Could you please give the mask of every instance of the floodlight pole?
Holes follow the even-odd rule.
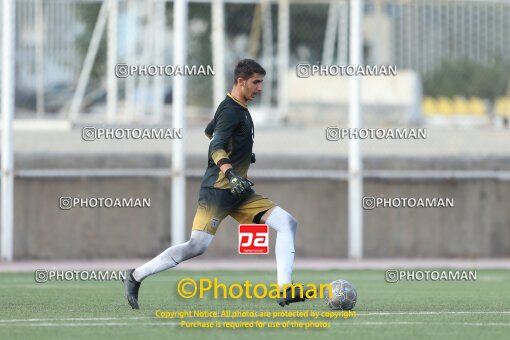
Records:
[[[126,50],[126,61],[128,65],[133,65],[137,64],[138,60],[137,46],[139,30],[139,19],[140,13],[139,11],[138,0],[128,0],[127,7],[127,16],[129,19],[129,23],[127,29],[128,42]],[[136,82],[136,78],[134,75],[126,78],[125,93],[126,108],[125,111],[127,121],[134,121],[136,103],[135,102]]]
[[[362,199],[363,189],[362,158],[361,143],[359,139],[350,139],[348,148],[349,150],[348,169],[349,173],[348,192],[348,236],[349,240],[348,253],[349,258],[354,259],[361,259],[363,256],[363,220]],[[363,54],[362,50],[363,42],[362,23],[363,7],[363,0],[350,0],[350,43],[349,52],[350,56],[349,64],[355,66],[363,64]],[[361,99],[361,78],[358,76],[351,77],[349,108],[349,129],[360,129],[362,124]]]
[[[36,68],[36,118],[42,118],[44,114],[44,106],[45,108],[44,99],[44,31],[44,13],[43,0],[36,0],[35,5],[35,25],[37,32],[36,44],[35,48]]]
[[[171,243],[174,245],[185,242],[186,182],[185,165],[185,148],[184,139],[176,139],[172,141],[173,146],[172,153],[172,186],[171,209]],[[174,5],[174,54],[173,61],[174,65],[186,65],[187,55],[187,23],[188,7],[187,0],[175,0]],[[186,123],[185,119],[186,113],[186,78],[182,75],[175,75],[173,79],[173,95],[172,118],[172,126],[175,128],[181,128],[186,132]]]
[[[273,78],[273,41],[272,18],[271,8],[272,2],[268,0],[261,0],[262,24],[262,59],[266,64],[265,66],[268,71],[264,78],[265,87],[265,91],[262,91],[261,102],[264,107],[271,107],[271,98]]]
[[[213,0],[211,13],[212,29],[211,40],[212,38],[212,52],[213,64],[215,68],[215,75],[213,78],[213,101],[214,107],[217,107],[225,97],[226,86],[225,71],[225,46],[224,13],[224,0]]]
[[[166,24],[165,20],[166,12],[166,2],[161,1],[153,2],[154,10],[153,12],[154,16],[154,28],[153,33],[155,37],[157,33],[158,38],[153,40],[154,46],[154,63],[157,65],[163,65],[165,61],[164,55]],[[164,83],[165,77],[161,76],[153,77],[154,105],[154,113],[153,118],[155,122],[160,123],[163,121],[164,111]]]
[[[278,104],[280,117],[288,114],[288,83],[289,61],[289,39],[290,19],[289,0],[278,0],[278,44],[277,48],[278,62]]]
[[[117,77],[115,73],[115,68],[117,63],[118,43],[118,15],[119,5],[118,0],[109,0],[108,12],[107,47],[107,108],[106,119],[108,123],[112,123],[116,120],[118,103],[118,86]]]
[[[69,111],[69,119],[74,122],[78,117],[81,106],[85,93],[86,87],[88,83],[90,76],[99,47],[108,16],[108,2],[104,1],[101,6],[92,34],[92,35],[82,68],[79,77],[77,86],[72,99]]]
[[[15,80],[14,76],[15,64],[15,0],[3,0],[2,23],[2,100],[1,104],[2,122],[1,182],[1,255],[1,259],[9,262],[13,260],[13,236],[14,182],[13,172],[14,168],[13,164],[12,127],[12,122],[14,114],[14,96]]]

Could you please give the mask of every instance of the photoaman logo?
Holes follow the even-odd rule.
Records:
[[[264,224],[239,224],[239,239],[238,243],[239,247],[239,254],[268,254],[269,250],[269,242],[268,238],[269,234],[269,230],[268,225]]]
[[[192,278],[188,277],[180,280],[177,285],[177,292],[180,297],[187,299],[196,297],[203,298],[206,294],[211,295],[215,299],[238,299],[242,298],[253,299],[264,299],[268,297],[272,299],[290,296],[298,296],[302,298],[313,299],[318,298],[333,297],[333,289],[331,284],[319,284],[309,283],[305,285],[289,283],[282,286],[275,283],[269,284],[260,283],[254,284],[248,279],[243,284],[237,283],[223,283],[219,282],[218,278],[200,278],[198,281]]]

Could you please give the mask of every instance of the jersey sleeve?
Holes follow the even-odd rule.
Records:
[[[205,131],[204,131],[206,135],[209,139],[212,139],[214,131],[214,127],[215,127],[214,123],[214,119],[210,121],[206,127]]]
[[[239,124],[239,113],[235,110],[222,110],[218,115],[214,129],[213,136],[214,136],[211,141],[211,157],[216,165],[221,166],[218,162],[223,163],[230,163],[230,160],[228,156],[227,151],[230,139],[234,133]]]

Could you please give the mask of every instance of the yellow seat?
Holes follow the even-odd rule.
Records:
[[[425,115],[430,116],[436,115],[438,113],[436,107],[436,102],[434,98],[430,97],[425,97],[422,102],[422,111]]]
[[[451,115],[454,113],[453,110],[453,104],[451,100],[449,98],[445,97],[439,97],[437,100],[437,107],[436,105],[439,114],[444,115]]]
[[[453,113],[457,115],[465,115],[470,114],[469,110],[469,106],[467,101],[465,98],[461,97],[455,97],[452,104],[453,106]]]
[[[476,97],[471,97],[468,102],[469,110],[470,114],[477,115],[482,115],[486,114],[486,107],[484,103],[480,98]]]
[[[495,107],[495,113],[497,116],[506,117],[510,117],[510,97],[501,97],[496,100]]]

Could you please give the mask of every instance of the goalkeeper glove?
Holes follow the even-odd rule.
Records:
[[[231,188],[230,191],[236,198],[240,199],[245,198],[250,195],[254,191],[250,187],[254,185],[250,180],[246,179],[241,176],[234,170],[231,168],[225,172],[225,177],[229,180]]]

